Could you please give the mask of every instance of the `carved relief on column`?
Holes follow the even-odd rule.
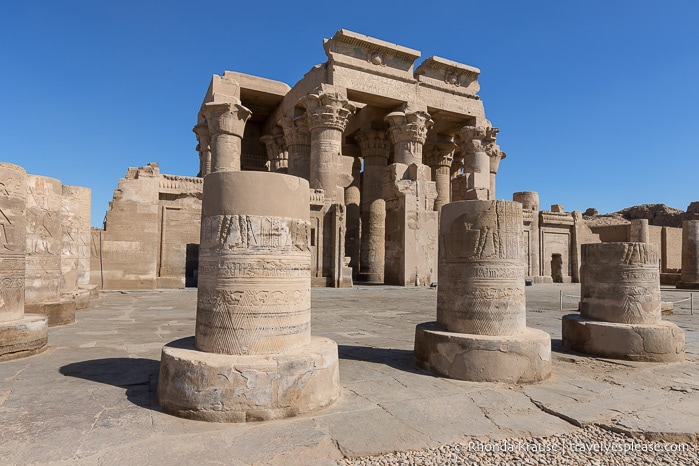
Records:
[[[260,141],[264,143],[266,147],[269,164],[270,172],[287,173],[288,171],[289,161],[288,150],[284,138],[283,133],[276,131],[274,135],[267,135],[260,138]]]
[[[464,158],[464,171],[467,176],[467,188],[465,199],[469,199],[488,200],[492,198],[490,194],[490,159],[486,151],[484,141],[487,137],[489,128],[484,126],[463,126],[460,131],[457,140]]]
[[[385,239],[385,222],[386,214],[385,201],[382,197],[383,174],[390,154],[391,144],[386,131],[367,131],[358,134],[355,139],[360,146],[364,164],[362,187],[361,206],[362,226],[359,280],[383,283],[384,279]]]
[[[251,117],[251,111],[240,104],[235,102],[217,103],[211,102],[204,105],[203,111],[208,124],[208,128],[211,139],[211,149],[212,171],[241,171],[241,153],[242,139],[246,122]]]
[[[440,211],[442,206],[450,202],[451,192],[451,167],[454,160],[454,150],[456,146],[452,140],[443,142],[426,145],[424,149],[425,162],[432,170],[432,179],[436,182],[437,196],[434,205],[434,210]]]
[[[294,118],[286,117],[281,118],[278,124],[283,130],[285,143],[287,148],[288,164],[288,174],[310,180],[310,163],[311,145],[310,132],[308,128],[305,116],[299,116]]]
[[[0,161],[0,323],[20,319],[24,316],[26,255],[26,220],[25,215],[27,196],[27,174],[22,167]]]
[[[394,162],[408,165],[413,163],[418,164],[422,164],[422,147],[426,139],[428,130],[432,128],[434,124],[430,116],[426,111],[419,110],[417,111],[398,111],[389,113],[384,119],[389,125],[389,133],[391,141],[394,145]]]
[[[337,198],[338,170],[341,166],[338,158],[342,156],[342,134],[348,122],[348,117],[356,110],[343,93],[330,86],[324,86],[303,97],[300,102],[306,109],[305,115],[308,127],[311,133],[311,163],[310,184],[311,188],[325,190],[326,199],[333,200]],[[351,176],[351,164],[347,164],[350,172],[345,174]]]
[[[200,168],[198,176],[202,178],[212,172],[211,152],[209,128],[204,122],[196,125],[193,129],[194,132],[198,141],[198,144],[196,149],[199,153],[200,164]]]
[[[490,198],[495,200],[496,194],[496,175],[498,171],[500,162],[501,160],[506,158],[506,154],[501,150],[499,145],[496,142],[496,137],[499,132],[499,128],[488,128],[485,140],[483,141],[486,153],[489,157],[490,161]]]

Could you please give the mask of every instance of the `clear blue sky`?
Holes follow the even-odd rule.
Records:
[[[199,165],[192,127],[211,76],[229,69],[295,84],[313,65],[326,61],[321,42],[341,27],[422,51],[422,58],[435,55],[481,68],[481,93],[487,116],[501,130],[498,141],[508,157],[499,165],[498,198],[510,199],[513,191],[534,190],[540,193],[542,208],[560,202],[568,211],[594,207],[603,213],[642,203],[662,203],[682,209],[699,197],[699,7],[697,0],[635,1],[463,1],[456,2],[276,1],[59,1],[5,0],[0,7],[0,160],[22,165],[28,172],[58,178],[65,184],[91,187],[93,195],[92,224],[100,225],[119,178],[124,176],[127,168],[157,161],[164,173],[195,176]]]

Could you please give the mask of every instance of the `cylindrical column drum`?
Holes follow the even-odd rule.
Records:
[[[688,220],[683,222],[682,233],[682,248],[681,271],[681,284],[691,284],[697,286],[690,286],[693,288],[699,288],[699,220]]]
[[[660,322],[661,318],[658,245],[650,243],[627,242],[612,243],[582,244],[580,269],[581,291],[580,313],[582,317],[602,321],[627,324],[652,324]]]
[[[648,219],[637,219],[631,220],[630,227],[630,233],[629,238],[630,242],[641,242],[646,243],[650,242],[649,227],[649,223]]]
[[[21,166],[0,162],[0,240],[2,244],[0,251],[0,322],[5,322],[21,319],[24,315],[25,285],[25,259],[26,237],[25,211],[27,191],[27,174]]]
[[[513,200],[522,204],[523,209],[538,211],[539,209],[539,196],[538,192],[524,191],[526,192],[517,192],[513,193]]]
[[[276,354],[310,343],[310,229],[309,186],[306,180],[283,174],[259,172],[214,172],[205,178],[203,200],[195,344],[200,351],[226,354],[245,355]]]
[[[61,208],[62,186],[59,180],[42,176],[32,175],[27,175],[27,186],[26,223],[27,227],[26,234],[26,267],[25,300],[27,304],[51,302],[58,302],[60,298],[62,276],[61,267],[62,236],[61,231]]]
[[[524,282],[525,265],[521,240],[523,232],[522,208],[519,203],[501,200],[471,200],[455,202],[443,206],[440,221],[439,248],[439,279],[437,313],[437,322],[449,331],[469,334],[501,336],[511,335],[524,330],[526,326],[526,308]]]

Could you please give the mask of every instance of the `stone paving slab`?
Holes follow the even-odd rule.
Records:
[[[50,329],[48,351],[28,358],[0,363],[0,456],[3,464],[142,464],[146,463],[189,464],[334,464],[344,457],[435,447],[467,438],[493,439],[538,437],[573,432],[588,424],[649,439],[695,442],[699,441],[699,315],[689,315],[689,302],[675,305],[674,314],[665,318],[685,329],[688,361],[674,364],[644,363],[592,358],[561,349],[561,317],[574,309],[578,285],[527,286],[528,325],[551,333],[553,346],[553,375],[549,380],[533,385],[478,383],[439,378],[415,368],[412,362],[413,331],[418,323],[435,320],[436,291],[425,288],[369,287],[313,290],[313,334],[333,338],[339,345],[342,396],[336,404],[312,415],[263,423],[213,424],[182,419],[162,413],[154,399],[162,345],[193,334],[197,291],[107,292],[86,311],[78,311],[75,324]],[[667,291],[662,297],[674,301],[685,296]],[[564,309],[560,311],[560,291],[565,292]]]

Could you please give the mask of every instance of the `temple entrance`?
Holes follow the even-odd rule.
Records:
[[[186,247],[185,274],[185,287],[197,287],[198,277],[199,244],[187,244]]]
[[[563,283],[563,263],[561,254],[552,254],[551,259],[551,275],[553,283]]]

